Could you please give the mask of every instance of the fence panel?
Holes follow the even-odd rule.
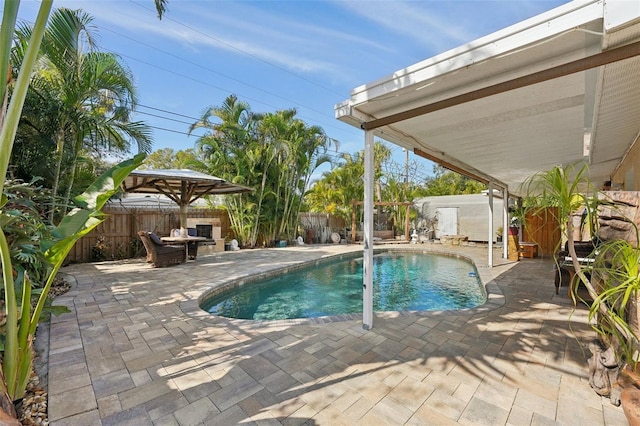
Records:
[[[110,206],[103,210],[108,216],[106,220],[95,229],[77,242],[67,257],[66,263],[80,263],[101,260],[119,259],[142,256],[146,253],[137,235],[138,230],[152,231],[161,236],[169,235],[171,230],[179,227],[179,209],[164,207],[140,208]],[[299,218],[304,229],[314,231],[302,237],[311,237],[306,242],[327,243],[332,232],[336,232],[345,228],[346,224],[342,218],[328,214],[308,213],[302,213]],[[188,213],[188,218],[219,218],[222,237],[234,237],[229,217],[225,210],[219,210],[196,208],[189,208]]]
[[[157,208],[152,209],[136,208],[106,207],[103,212],[108,215],[106,220],[76,243],[66,258],[66,263],[81,263],[102,260],[110,260],[142,256],[146,253],[136,233],[140,230],[152,231],[161,236],[169,235],[171,230],[179,227],[179,209]],[[218,218],[221,224],[221,232],[224,237],[230,232],[230,223],[227,212],[223,210],[201,209],[189,209],[187,217]]]
[[[525,226],[523,226],[523,241],[538,243],[538,253],[542,256],[552,256],[556,251],[561,238],[561,234],[559,224],[557,218],[557,208],[548,208],[541,211],[536,214],[528,213],[525,218]]]

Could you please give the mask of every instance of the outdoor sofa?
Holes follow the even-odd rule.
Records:
[[[139,231],[138,235],[144,245],[147,252],[147,262],[152,264],[153,267],[160,267],[169,266],[182,263],[186,261],[186,251],[184,245],[165,245],[153,232]]]

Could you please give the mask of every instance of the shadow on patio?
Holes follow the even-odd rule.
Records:
[[[586,310],[573,311],[567,297],[555,296],[550,261],[536,260],[517,262],[495,278],[495,282],[507,298],[503,305],[493,310],[479,309],[453,312],[377,313],[372,331],[364,331],[359,320],[338,321],[321,324],[297,321],[255,322],[188,315],[180,308],[214,282],[275,265],[285,252],[278,250],[255,250],[236,256],[213,256],[200,263],[158,270],[150,269],[138,262],[72,266],[69,271],[79,282],[65,298],[74,312],[55,319],[51,325],[50,382],[50,418],[53,424],[225,424],[270,422],[285,424],[526,424],[555,421],[559,424],[625,424],[623,412],[595,394],[588,385],[585,346],[594,335],[586,325]],[[319,256],[322,251],[287,251],[287,262]]]

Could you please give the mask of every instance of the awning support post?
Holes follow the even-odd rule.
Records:
[[[373,131],[365,131],[364,178],[364,208],[363,251],[363,328],[366,330],[373,328],[373,211],[374,203],[373,196],[374,184],[373,179],[374,173],[373,169],[374,151]]]
[[[493,267],[493,237],[494,233],[493,226],[493,213],[494,209],[493,202],[493,183],[489,181],[488,186],[489,213],[488,221],[489,219],[488,228],[488,267],[491,268]]]
[[[508,249],[507,238],[510,220],[509,215],[509,197],[508,188],[504,186],[503,191],[503,258],[506,259],[508,258]]]

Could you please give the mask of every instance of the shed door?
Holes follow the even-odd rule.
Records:
[[[438,220],[436,234],[436,238],[440,238],[440,236],[445,235],[458,235],[458,207],[442,207],[437,209],[437,216]]]

